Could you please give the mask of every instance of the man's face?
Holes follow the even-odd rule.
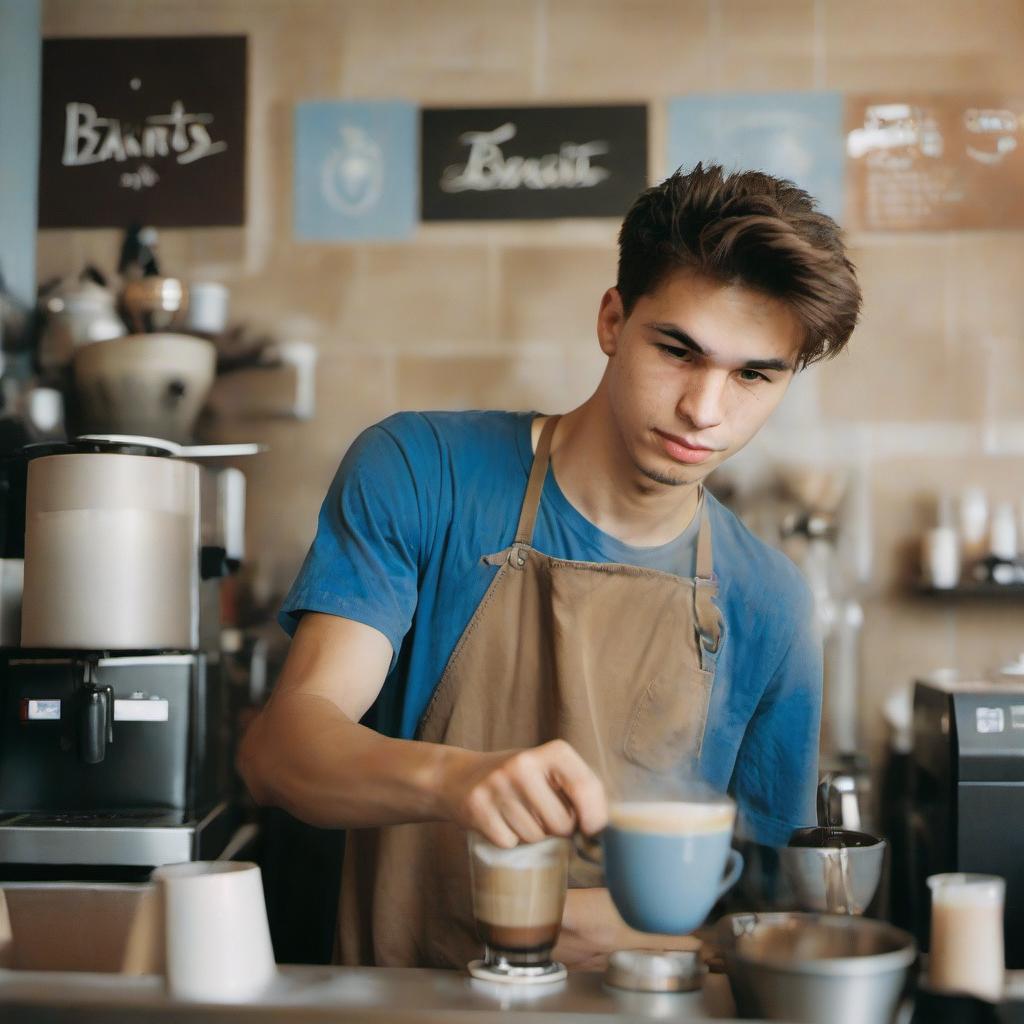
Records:
[[[742,286],[722,284],[684,269],[670,274],[652,293],[639,298],[627,319],[617,289],[610,289],[604,296],[598,322],[599,342],[609,359],[602,385],[606,391],[614,426],[629,461],[648,479],[667,485],[690,484],[704,479],[712,470],[746,445],[781,401],[794,374],[803,333],[795,314],[778,299]]]

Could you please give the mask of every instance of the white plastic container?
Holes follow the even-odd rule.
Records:
[[[1005,960],[1003,926],[1005,879],[994,875],[951,873],[930,876],[927,881],[932,897],[929,979],[930,986],[939,990],[971,993],[994,1002],[1002,998],[1005,985]]]
[[[275,980],[276,968],[266,912],[261,872],[255,863],[226,861],[198,862],[162,866],[154,870],[151,877],[162,888],[166,949],[166,978],[168,991],[173,997],[190,1001],[243,1002],[258,998]]]

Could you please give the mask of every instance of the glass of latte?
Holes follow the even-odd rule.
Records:
[[[568,868],[572,845],[567,838],[553,837],[508,849],[495,846],[476,833],[470,832],[469,841],[473,910],[477,932],[485,947],[484,959],[470,964],[470,974],[492,980],[555,980],[564,975],[564,968],[552,960],[552,950],[558,938],[566,895]]]

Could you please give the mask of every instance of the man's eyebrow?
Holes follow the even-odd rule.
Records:
[[[644,325],[672,339],[694,353],[708,358],[712,354],[691,336],[674,324],[653,322]],[[782,372],[794,370],[793,364],[783,359],[752,359],[744,362],[739,368],[743,369],[777,371]]]

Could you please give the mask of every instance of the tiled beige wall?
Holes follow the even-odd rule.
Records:
[[[664,99],[677,93],[720,90],[1020,90],[1019,55],[1024,47],[1024,5],[1018,0],[590,0],[134,0],[45,0],[46,35],[246,32],[251,46],[249,212],[247,229],[162,232],[165,267],[188,277],[221,279],[231,286],[237,318],[316,343],[321,353],[316,421],[222,425],[222,437],[261,437],[273,450],[250,465],[252,549],[261,555],[265,578],[286,585],[311,536],[319,502],[339,455],[361,427],[398,408],[489,406],[562,410],[588,395],[602,368],[592,328],[600,294],[613,281],[615,224],[608,222],[423,226],[408,245],[298,245],[290,237],[292,109],[297,101],[330,98],[402,97],[430,104],[645,100],[652,102],[651,174],[663,174]],[[981,669],[1024,647],[1024,609],[1012,606],[938,607],[904,594],[910,548],[930,492],[977,481],[1006,496],[1024,494],[1024,247],[1021,232],[857,236],[850,239],[866,292],[865,316],[848,353],[804,382],[805,404],[791,413],[773,447],[797,455],[809,441],[858,466],[865,489],[864,521],[872,573],[862,586],[867,608],[865,673],[875,737],[879,698],[917,671],[945,664]],[[88,258],[113,269],[117,232],[47,232],[39,240],[39,276],[77,271]]]

